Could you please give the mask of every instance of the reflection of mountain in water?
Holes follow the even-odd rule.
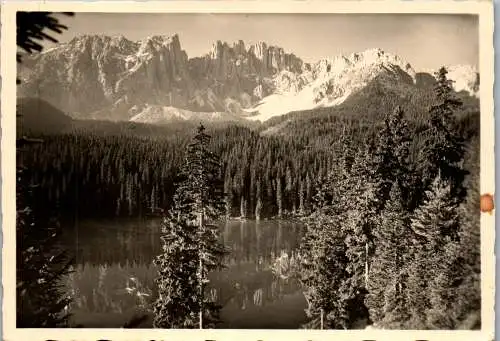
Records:
[[[120,327],[118,315],[125,316],[139,309],[146,309],[155,298],[155,290],[154,280],[156,272],[152,263],[153,258],[160,252],[159,221],[148,222],[106,223],[82,223],[72,235],[68,235],[68,245],[73,245],[77,261],[76,270],[69,280],[70,287],[75,299],[73,307],[74,323],[80,323],[87,327]],[[237,222],[231,221],[221,226],[221,236],[225,245],[232,251],[226,259],[227,269],[211,274],[211,284],[206,293],[224,307],[221,313],[223,328],[299,328],[305,319],[305,301],[295,280],[278,278],[271,271],[276,259],[284,254],[292,256],[299,243],[302,231],[301,227],[295,223],[276,221],[265,221],[261,222],[247,221]],[[106,322],[103,313],[107,316],[115,315],[116,322],[112,321]]]

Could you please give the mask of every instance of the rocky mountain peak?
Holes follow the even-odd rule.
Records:
[[[360,52],[352,53],[348,55],[341,55],[331,58],[324,58],[314,65],[314,72],[319,75],[324,74],[332,74],[356,69],[365,73],[378,73],[382,70],[391,70],[395,72],[401,72],[410,76],[414,83],[416,73],[410,64],[398,56],[387,52],[380,48],[373,48]]]
[[[129,46],[134,45],[134,43],[126,38],[122,35],[111,36],[105,35],[87,35],[81,35],[74,38],[66,44],[60,44],[59,46],[82,51],[89,48],[96,49],[103,49],[111,47],[118,48],[128,47]]]
[[[245,46],[245,44],[243,40],[239,40],[239,41],[234,43],[233,46],[233,48],[237,54],[243,55],[244,54],[247,52]]]
[[[350,95],[360,90],[375,79],[389,87],[405,89],[415,83],[416,75],[410,64],[398,56],[377,48],[320,60],[314,64],[305,63],[299,58],[280,47],[261,42],[247,46],[242,40],[231,43],[216,40],[208,54],[190,59],[182,48],[179,36],[175,35],[156,35],[134,42],[122,36],[83,35],[38,54],[27,57],[21,66],[20,76],[23,82],[19,89],[20,97],[37,97],[46,101],[75,117],[120,120],[128,120],[134,117],[144,117],[140,112],[154,108],[161,113],[200,112],[223,112],[262,120],[292,111],[311,109],[320,106],[331,106],[340,104]],[[456,81],[456,88],[478,92],[478,73],[465,66],[457,66],[450,69],[449,77]]]
[[[227,54],[228,52],[232,52],[232,50],[226,42],[223,42],[219,40],[217,42],[213,44],[210,52],[209,55],[210,58],[215,60],[216,59],[222,59],[224,54]]]
[[[164,36],[160,35],[150,36],[138,42],[139,44],[138,54],[142,54],[149,53],[153,54],[163,50],[167,50],[176,52],[177,54],[181,53],[181,46],[179,38],[177,34],[172,36]]]

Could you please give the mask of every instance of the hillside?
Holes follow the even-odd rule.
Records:
[[[321,134],[333,134],[337,130],[338,122],[357,122],[353,125],[375,125],[380,124],[385,115],[393,111],[396,106],[401,106],[405,112],[405,117],[416,124],[422,124],[428,119],[428,109],[435,99],[431,86],[421,86],[420,80],[414,84],[408,84],[403,88],[394,88],[378,78],[375,78],[363,88],[354,93],[342,103],[336,106],[318,108],[310,110],[294,112],[268,120],[262,125],[261,134],[266,135],[300,135],[305,134],[306,127],[316,126],[321,128]],[[479,120],[479,99],[463,91],[457,94],[464,104],[460,111],[456,113],[459,119],[468,116],[476,116]]]
[[[66,130],[72,126],[73,120],[63,112],[45,101],[37,98],[22,98],[17,100],[17,129],[18,135],[34,134],[41,133],[59,133]]]

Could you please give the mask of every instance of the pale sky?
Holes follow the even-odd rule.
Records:
[[[130,40],[138,40],[153,35],[179,35],[181,46],[187,53],[190,58],[208,53],[213,43],[220,40],[232,43],[241,39],[247,44],[263,41],[269,44],[283,47],[286,52],[293,53],[307,62],[314,62],[321,58],[363,51],[370,48],[379,48],[398,55],[409,62],[416,70],[435,69],[443,65],[466,64],[478,66],[479,50],[478,17],[471,15],[425,15],[403,14],[219,14],[144,14],[112,13],[78,13],[73,17],[61,16],[61,22],[68,26],[69,30],[59,37],[61,42],[68,41],[76,35],[93,34],[123,35]]]

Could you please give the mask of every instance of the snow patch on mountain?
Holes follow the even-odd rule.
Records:
[[[280,116],[293,111],[308,110],[320,107],[336,106],[342,103],[353,93],[361,89],[374,79],[383,75],[382,79],[393,86],[398,84],[405,85],[415,83],[416,74],[410,64],[397,56],[386,52],[380,49],[370,49],[360,53],[355,53],[345,56],[323,59],[299,75],[282,72],[273,78],[276,92],[264,98],[252,108],[244,109],[245,112],[253,115],[246,117],[251,120],[265,121],[275,116]]]
[[[249,109],[244,109],[244,112],[254,114],[250,116],[246,118],[253,121],[257,120],[263,122],[275,116],[281,116],[293,111],[297,111],[308,110],[320,107],[325,107],[339,105],[350,95],[350,92],[346,92],[341,96],[332,99],[328,98],[324,98],[318,102],[314,100],[316,89],[312,86],[308,86],[302,91],[296,94],[292,93],[280,94],[275,94],[265,97],[256,107]]]
[[[208,121],[212,122],[219,121],[230,121],[241,120],[241,118],[224,112],[195,112],[168,106],[150,105],[146,105],[142,108],[133,107],[132,110],[138,113],[129,120],[133,122],[156,124],[164,124],[176,121]]]

